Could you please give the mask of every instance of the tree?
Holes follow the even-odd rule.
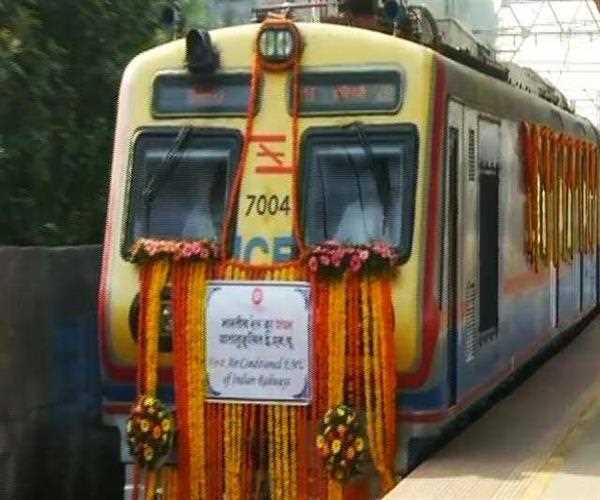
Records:
[[[186,0],[183,4],[183,10],[187,26],[192,27],[212,28],[215,24],[215,20],[214,15],[211,15],[210,11],[207,7],[205,0]]]
[[[62,0],[58,2],[43,0],[0,0],[0,142],[0,244],[41,245],[96,243],[102,240],[118,88],[123,69],[132,56],[155,44],[159,18],[155,2],[151,0]]]
[[[255,3],[260,3],[249,0],[185,0],[183,5],[188,27],[194,27],[215,28],[220,27],[248,23],[251,17],[251,10]]]

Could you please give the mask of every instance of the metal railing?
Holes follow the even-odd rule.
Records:
[[[253,8],[252,12],[255,17],[260,20],[270,13],[279,13],[289,15],[296,14],[297,11],[308,11],[305,16],[299,17],[307,17],[314,22],[318,22],[321,18],[329,15],[333,15],[337,13],[337,0],[324,0],[326,1],[304,2],[300,3],[288,2],[273,4],[269,4]]]

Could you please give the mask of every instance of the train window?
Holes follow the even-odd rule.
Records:
[[[343,129],[316,129],[308,133],[303,145],[303,215],[306,243],[311,245],[332,239],[345,243],[365,244],[379,239],[397,246],[403,259],[409,258],[412,241],[412,232],[417,164],[417,135],[415,126],[396,126],[366,127],[357,124]]]
[[[179,239],[216,239],[220,237],[229,187],[239,160],[241,144],[241,137],[238,132],[189,130],[186,138],[181,132],[170,130],[149,130],[141,134],[136,141],[131,175],[128,217],[124,250],[125,256],[136,239],[140,238]]]

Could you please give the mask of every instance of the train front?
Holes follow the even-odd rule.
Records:
[[[433,348],[424,337],[424,300],[433,285],[433,270],[429,267],[427,219],[432,212],[429,187],[435,78],[432,51],[409,42],[366,30],[323,24],[296,24],[281,18],[271,18],[260,24],[197,33],[137,56],[125,71],[120,94],[100,301],[106,422],[121,428],[123,461],[128,464],[129,480],[172,498],[364,498],[391,489],[406,458],[399,395],[424,384]]]

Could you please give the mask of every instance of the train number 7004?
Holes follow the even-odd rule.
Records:
[[[290,199],[289,195],[282,196],[274,195],[268,196],[263,194],[259,195],[250,194],[245,196],[248,202],[245,212],[245,216],[249,216],[254,213],[260,216],[269,215],[273,216],[281,212],[288,216],[291,209],[290,204]]]

